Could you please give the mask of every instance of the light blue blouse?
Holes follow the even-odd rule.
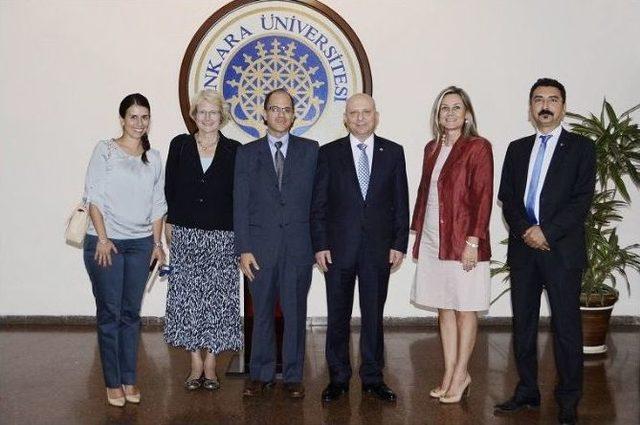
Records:
[[[164,177],[161,156],[157,150],[151,149],[147,152],[148,163],[144,164],[139,156],[129,155],[119,148],[114,139],[99,141],[93,152],[87,171],[85,181],[84,202],[96,206],[102,213],[108,238],[119,239],[132,239],[145,237],[152,234],[152,222],[164,216],[167,210],[164,194]],[[97,236],[94,226],[90,223],[87,233]]]

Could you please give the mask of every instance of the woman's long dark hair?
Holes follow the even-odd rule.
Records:
[[[126,112],[131,106],[136,105],[144,107],[148,109],[150,114],[150,105],[148,99],[143,95],[139,93],[134,93],[126,96],[121,102],[119,108],[119,114],[122,119],[126,118]],[[143,153],[141,158],[143,163],[147,164],[148,161],[146,153],[150,148],[150,141],[146,132],[141,136],[141,140],[143,149]]]

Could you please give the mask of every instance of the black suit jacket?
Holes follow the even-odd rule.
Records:
[[[192,135],[186,134],[177,135],[171,142],[165,172],[165,195],[168,206],[167,222],[181,226],[209,230],[233,230],[233,199],[234,169],[236,150],[241,144],[235,140],[226,138],[223,134],[219,132],[219,139],[214,158],[210,167],[203,172],[195,139]]]
[[[559,255],[566,268],[584,268],[586,264],[586,252],[584,230],[585,219],[591,205],[594,192],[596,156],[594,143],[587,138],[563,129],[560,135],[547,172],[540,196],[540,226],[551,248],[551,252]],[[535,139],[535,134],[510,143],[505,158],[498,197],[503,205],[503,213],[510,230],[507,261],[511,267],[526,264],[536,251],[525,244],[521,236],[531,225],[528,220],[523,199],[526,188],[529,161]]]
[[[284,166],[281,191],[278,187],[277,178],[273,159],[266,136],[242,146],[238,150],[236,158],[234,193],[234,214],[235,248],[238,255],[244,253],[253,253],[260,267],[270,267],[274,266],[282,252],[293,265],[312,265],[314,260],[311,244],[309,224],[310,209],[318,151],[318,142],[290,134]]]
[[[374,140],[372,166],[366,199],[362,198],[348,136],[320,147],[311,216],[312,239],[314,251],[330,250],[333,263],[345,267],[352,267],[355,263],[361,246],[365,248],[369,257],[378,264],[388,264],[390,248],[406,253],[408,239],[409,223],[408,189],[403,146],[375,135]]]

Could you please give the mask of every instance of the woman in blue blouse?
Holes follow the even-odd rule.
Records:
[[[161,239],[162,224],[166,209],[163,187],[162,161],[159,152],[151,149],[147,134],[150,118],[150,104],[143,95],[137,93],[126,96],[120,104],[119,111],[122,134],[119,138],[100,141],[95,148],[86,173],[84,201],[88,203],[91,220],[84,244],[84,262],[91,281],[96,304],[96,314],[99,346],[104,378],[107,389],[107,400],[110,405],[122,407],[126,402],[140,403],[140,392],[136,386],[136,367],[140,325],[140,309],[150,263],[154,260],[163,263],[164,255]]]

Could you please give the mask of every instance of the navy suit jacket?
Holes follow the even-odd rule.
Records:
[[[315,263],[311,244],[309,223],[310,209],[318,151],[318,142],[302,138],[290,134],[284,166],[281,191],[279,191],[273,157],[270,151],[266,136],[238,148],[236,155],[233,210],[236,254],[252,253],[260,267],[273,267],[277,262],[280,254],[284,253],[292,264],[309,265]]]
[[[586,251],[584,225],[594,195],[596,158],[594,142],[586,138],[563,129],[561,133],[550,163],[540,195],[540,226],[551,248],[551,252],[559,255],[565,267],[571,269],[584,268],[586,264]],[[535,134],[510,143],[505,158],[498,197],[502,203],[504,217],[509,227],[509,240],[507,261],[510,266],[524,265],[531,259],[536,250],[526,245],[522,238],[523,232],[532,225],[528,220],[523,198],[525,192],[530,158],[535,139]]]
[[[368,257],[376,264],[388,264],[390,248],[406,253],[408,241],[409,225],[409,212],[407,178],[403,148],[398,144],[377,136],[374,137],[372,167],[366,199],[362,198],[349,138],[348,136],[322,146],[319,152],[311,217],[312,237],[314,251],[330,250],[333,264],[351,268],[357,260],[360,247],[364,248]]]

